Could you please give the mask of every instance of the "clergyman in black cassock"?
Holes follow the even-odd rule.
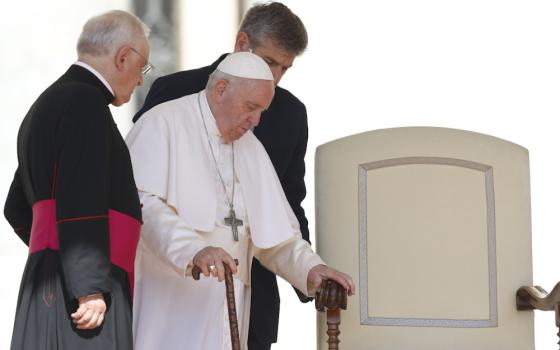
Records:
[[[121,84],[115,83],[116,78],[106,75],[112,70],[98,63],[114,61],[89,54],[92,65],[83,62],[78,44],[79,61],[43,92],[31,107],[20,126],[17,144],[18,166],[5,203],[4,214],[17,234],[29,248],[29,254],[22,280],[17,305],[11,349],[79,349],[132,350],[131,284],[133,280],[134,259],[141,223],[141,211],[127,147],[115,124],[108,106],[111,103],[119,105],[127,101],[135,86],[142,83],[142,67],[146,62],[131,50],[148,53],[147,28],[135,17],[123,11],[112,11],[90,19],[102,27],[108,22],[137,21],[135,25],[142,33],[143,40],[136,39],[136,48],[126,46],[126,42],[134,42],[128,36],[116,51],[115,57],[122,58]],[[82,305],[82,301],[101,294],[106,309],[97,317],[96,326],[80,326],[73,317],[83,306],[85,319],[96,316],[93,310]]]
[[[302,53],[307,45],[307,33],[301,20],[284,5],[277,2],[266,4],[257,4],[246,13],[236,39],[235,51],[251,51],[261,57],[268,63],[275,78],[275,95],[269,108],[261,114],[260,124],[252,130],[266,150],[278,175],[283,189],[291,207],[298,220],[303,239],[309,241],[308,221],[301,203],[306,195],[304,158],[306,153],[308,136],[307,115],[305,105],[289,91],[278,86],[278,82],[297,56]],[[272,343],[276,342],[279,318],[280,300],[276,276],[254,259],[252,264],[251,281],[252,288],[249,339],[249,350],[259,350],[270,349]],[[157,78],[151,87],[143,106],[134,117],[135,122],[147,111],[158,104],[198,92],[205,88],[209,76],[226,56],[225,54],[211,65],[197,69],[180,72]],[[301,301],[306,302],[313,300],[296,291]]]

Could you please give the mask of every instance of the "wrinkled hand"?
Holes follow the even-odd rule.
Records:
[[[307,279],[308,291],[317,291],[320,287],[323,280],[331,279],[337,282],[347,291],[349,296],[355,294],[355,286],[353,281],[351,277],[345,274],[327,266],[322,264],[314,266],[309,272]]]
[[[106,305],[104,299],[103,294],[99,293],[100,294],[94,294],[79,298],[79,306],[75,313],[71,314],[72,319],[77,329],[94,329],[100,326],[103,322],[106,309]]]
[[[197,253],[193,260],[193,264],[199,267],[204,275],[204,276],[208,277],[211,275],[218,278],[221,283],[225,278],[225,273],[224,264],[227,264],[233,274],[237,273],[237,267],[234,260],[223,248],[208,246]]]

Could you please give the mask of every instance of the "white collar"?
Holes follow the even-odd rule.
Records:
[[[204,124],[206,125],[209,137],[213,138],[213,139],[217,138],[219,142],[223,143],[224,142],[221,134],[219,130],[214,116],[213,115],[208,103],[206,92],[204,89],[199,94],[198,98],[200,102],[201,113],[202,113]]]
[[[96,76],[106,87],[111,93],[114,97],[115,95],[113,90],[105,78],[96,70],[92,67],[86,63],[81,61],[76,61],[74,64],[82,67],[86,69]]]

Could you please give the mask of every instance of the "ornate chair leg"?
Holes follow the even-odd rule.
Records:
[[[340,333],[339,329],[340,321],[340,308],[336,308],[327,310],[327,324],[328,328],[327,333],[329,337],[327,341],[329,346],[328,350],[339,350],[338,343],[339,345],[340,341],[338,337]]]
[[[318,311],[322,312],[327,311],[327,331],[328,339],[327,341],[329,350],[338,350],[340,341],[338,337],[340,333],[339,327],[340,323],[340,309],[346,309],[347,303],[347,292],[341,285],[334,281],[330,280],[323,280],[320,290],[316,294],[315,306]]]
[[[560,346],[560,303],[557,303],[555,306],[555,321],[556,325],[559,329],[558,333],[557,334],[559,338],[559,340],[557,344]]]

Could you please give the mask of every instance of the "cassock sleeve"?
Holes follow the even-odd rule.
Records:
[[[19,168],[15,173],[14,178],[9,190],[4,209],[4,214],[7,220],[17,234],[27,246],[29,244],[30,234],[32,222],[32,210],[25,195],[22,184]]]
[[[312,251],[308,242],[302,239],[299,234],[275,247],[264,249],[255,249],[255,256],[263,266],[284,279],[307,296],[312,296],[315,291],[307,289],[307,279],[309,271],[316,265],[326,264],[317,254]]]
[[[160,198],[154,195],[140,191],[139,195],[142,206],[142,211],[144,222],[141,232],[141,244],[157,256],[163,262],[183,277],[191,273],[192,266],[192,260],[197,253],[208,245],[202,239],[198,233],[187,226],[181,219],[173,208],[169,206]]]
[[[99,93],[95,91],[84,91],[85,98],[70,102],[69,111],[61,123],[58,158],[56,166],[55,187],[56,209],[62,268],[68,292],[75,298],[97,293],[106,293],[111,290],[110,277],[110,248],[108,220],[110,185],[110,149],[112,133],[111,128],[112,118],[108,107]]]

